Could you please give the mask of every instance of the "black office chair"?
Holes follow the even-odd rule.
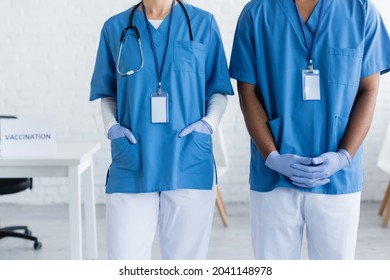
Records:
[[[4,195],[11,194],[23,191],[27,189],[32,189],[32,178],[0,178],[0,195]],[[27,226],[13,226],[7,227],[0,228],[0,239],[7,237],[13,237],[25,239],[34,241],[34,249],[37,250],[42,247],[42,243],[38,241],[37,237],[33,236],[31,230],[29,230]],[[0,118],[15,118],[17,117],[11,116],[0,116]],[[24,233],[20,233],[16,231],[24,231]]]

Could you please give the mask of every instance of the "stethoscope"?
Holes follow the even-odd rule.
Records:
[[[134,74],[138,72],[143,68],[144,64],[144,58],[141,41],[140,35],[139,31],[137,27],[133,25],[133,20],[134,14],[136,10],[142,3],[142,1],[136,5],[133,9],[130,14],[129,23],[129,25],[123,30],[120,41],[120,45],[117,62],[117,73],[123,76],[129,76]],[[135,69],[127,71],[128,72],[122,72],[119,70],[120,66],[120,62],[123,45],[124,39],[125,41],[126,34],[128,30],[130,30],[134,31],[138,44],[140,56],[141,58],[141,63],[139,67]],[[188,14],[184,5],[181,1],[177,0],[177,1],[181,6],[185,14],[187,21],[188,29],[189,27],[190,40],[193,41],[193,36],[191,24]]]

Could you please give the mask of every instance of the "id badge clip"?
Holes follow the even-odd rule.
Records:
[[[320,71],[318,70],[313,69],[313,65],[309,65],[308,70],[303,70],[302,73],[302,82],[303,100],[321,100],[320,87]]]
[[[168,99],[168,93],[164,92],[163,93],[160,87],[158,91],[151,94],[151,122],[154,123],[168,123],[169,121]]]

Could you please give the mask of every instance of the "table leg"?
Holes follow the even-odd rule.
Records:
[[[69,181],[69,218],[70,226],[69,224],[70,232],[70,259],[82,259],[82,240],[81,217],[81,209],[80,186],[80,174],[78,166],[70,166],[68,175]]]
[[[84,176],[85,180],[84,189],[84,203],[85,201],[84,208],[85,214],[86,236],[87,254],[86,259],[97,259],[97,243],[96,220],[95,200],[94,185],[94,181],[93,162],[91,161],[90,165],[85,171]]]

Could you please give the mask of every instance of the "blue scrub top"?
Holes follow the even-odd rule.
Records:
[[[346,129],[351,111],[361,79],[378,72],[382,74],[390,70],[390,39],[379,13],[369,0],[320,0],[304,27],[310,44],[318,22],[321,1],[325,1],[323,17],[313,55],[314,69],[319,69],[320,75],[321,101],[304,101],[302,94],[302,70],[307,69],[308,63],[308,54],[298,17],[292,0],[251,0],[243,10],[238,22],[231,59],[230,70],[231,77],[242,82],[257,85],[269,120],[268,124],[278,150],[281,154],[290,153],[308,157],[315,157],[325,152],[337,151]],[[252,140],[251,147],[250,184],[252,190],[264,192],[272,190],[277,187],[288,187],[309,192],[332,194],[342,194],[361,191],[363,182],[363,163],[362,146],[357,152],[351,165],[333,175],[330,179],[330,183],[317,188],[299,188],[293,185],[290,179],[266,167],[263,159]]]
[[[91,84],[90,100],[107,97],[117,98],[118,121],[121,125],[130,129],[137,140],[137,144],[133,145],[125,137],[111,141],[112,163],[110,167],[106,190],[107,193],[132,193],[155,192],[180,188],[189,189],[212,189],[214,168],[211,136],[195,132],[183,138],[179,138],[178,134],[182,129],[204,117],[206,113],[206,103],[212,94],[217,93],[233,95],[226,58],[218,27],[213,16],[207,12],[184,3],[191,22],[194,40],[190,42],[190,35],[184,11],[178,4],[174,7],[166,59],[162,75],[162,90],[168,94],[169,112],[169,124],[151,124],[151,94],[157,91],[158,80],[152,50],[143,13],[137,9],[134,15],[133,23],[139,29],[144,57],[144,68],[131,76],[120,76],[116,70],[117,60],[122,32],[129,24],[129,17],[133,7],[107,20],[103,27]],[[129,31],[126,36],[122,52],[120,71],[125,72],[139,67],[141,60],[137,42],[133,32]],[[169,19],[169,15],[157,30],[151,26],[151,30],[159,62],[161,64],[167,38]]]

